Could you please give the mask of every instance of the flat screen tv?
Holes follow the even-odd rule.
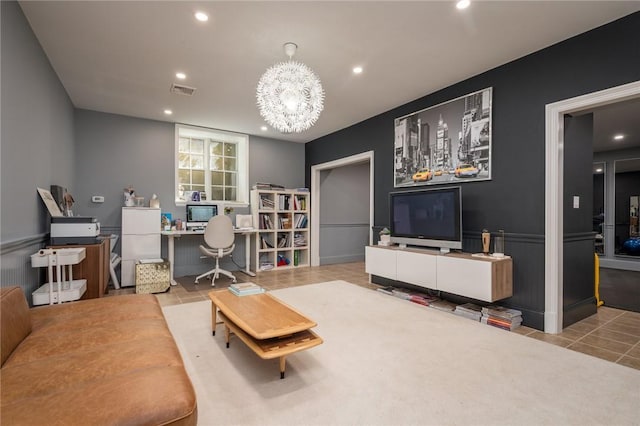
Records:
[[[393,243],[439,248],[445,252],[451,249],[462,249],[462,212],[461,187],[451,187],[411,191],[394,192],[390,193],[390,211],[391,239]]]

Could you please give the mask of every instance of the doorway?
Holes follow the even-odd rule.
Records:
[[[321,200],[322,192],[321,190],[323,174],[331,170],[342,167],[355,165],[368,164],[369,166],[368,189],[369,193],[368,238],[368,243],[372,244],[372,229],[374,217],[374,189],[373,185],[374,169],[374,151],[368,151],[363,153],[316,165],[311,167],[311,244],[310,248],[311,260],[311,266],[320,266],[321,260],[320,251],[321,225]]]
[[[545,109],[545,204],[547,213],[545,217],[545,299],[544,332],[556,334],[562,332],[563,316],[563,198],[564,183],[563,179],[564,147],[564,116],[578,111],[601,106],[635,98],[640,96],[640,81],[548,104]]]

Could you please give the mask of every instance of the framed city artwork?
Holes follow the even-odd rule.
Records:
[[[492,88],[487,88],[395,119],[394,162],[394,186],[399,187],[466,182],[491,179],[491,166]]]

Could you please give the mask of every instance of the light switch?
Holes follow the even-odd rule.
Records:
[[[103,203],[104,201],[104,196],[99,196],[96,195],[92,196],[92,202],[95,203]]]
[[[579,207],[580,197],[578,196],[573,196],[573,207],[574,209],[578,209]]]

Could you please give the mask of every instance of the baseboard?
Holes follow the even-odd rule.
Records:
[[[320,265],[337,264],[344,263],[361,262],[365,261],[364,253],[360,254],[345,255],[335,256],[328,256],[320,257]]]
[[[597,313],[597,307],[595,297],[590,297],[586,299],[573,304],[564,308],[563,313],[563,328],[567,327],[575,323],[592,315]]]

